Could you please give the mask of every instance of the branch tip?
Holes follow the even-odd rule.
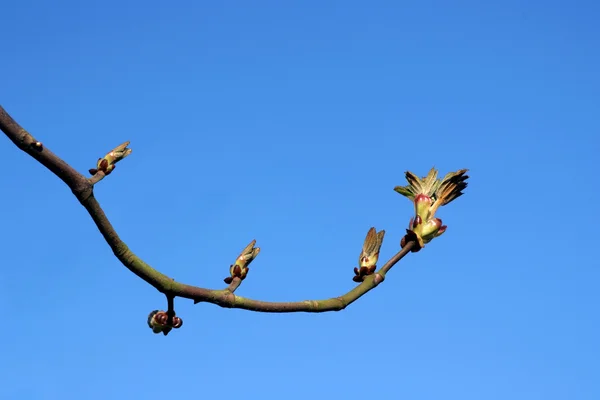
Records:
[[[414,203],[415,216],[410,219],[407,234],[401,239],[401,248],[407,243],[412,241],[416,243],[411,251],[417,252],[433,239],[443,234],[447,229],[440,218],[434,217],[439,207],[446,205],[461,196],[468,185],[467,168],[446,174],[442,179],[438,179],[438,171],[433,167],[425,177],[420,178],[409,170],[404,174],[409,185],[394,187],[395,191],[406,197]]]

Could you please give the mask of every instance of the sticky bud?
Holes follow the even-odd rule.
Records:
[[[362,282],[366,276],[373,274],[375,271],[383,239],[385,234],[384,230],[377,232],[373,226],[369,230],[364,241],[362,250],[359,256],[359,267],[354,269],[355,276],[352,278],[356,282]]]
[[[165,336],[174,328],[176,329],[182,326],[183,322],[182,319],[174,315],[171,317],[171,321],[169,324],[169,317],[168,313],[164,311],[154,310],[149,314],[148,319],[148,326],[152,329],[153,333],[157,334],[162,332]]]
[[[233,280],[233,278],[237,277],[244,280],[247,275],[249,271],[249,266],[252,261],[256,258],[260,251],[260,248],[254,247],[256,243],[256,240],[253,240],[243,249],[241,253],[237,258],[234,264],[230,265],[230,276],[224,279],[225,284],[230,284]]]

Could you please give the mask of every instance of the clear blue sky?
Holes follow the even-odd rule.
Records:
[[[409,201],[392,191],[408,168],[422,176],[433,164],[443,172],[469,167],[472,181],[464,196],[438,213],[449,227],[446,234],[396,266],[383,284],[343,312],[322,314],[260,314],[179,300],[175,306],[185,325],[167,337],[152,334],[144,321],[151,310],[165,307],[164,297],[119,264],[86,213],[64,184],[7,140],[0,137],[1,241],[0,298],[5,326],[0,335],[3,370],[0,399],[238,398],[243,399],[599,399],[599,295],[597,158],[600,148],[599,7],[594,1],[288,1],[158,2],[154,1],[48,2],[23,0],[2,5],[1,105],[47,146],[83,173],[113,146],[129,139],[134,153],[95,189],[102,206],[128,246],[158,270],[187,283],[221,289],[230,263],[253,237],[263,249],[238,294],[266,300],[299,300],[337,296],[348,291],[364,236],[371,225],[387,231],[381,257],[393,255],[413,210]]]

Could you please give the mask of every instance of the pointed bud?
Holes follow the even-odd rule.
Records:
[[[132,153],[132,149],[126,147],[131,143],[128,141],[118,146],[108,153],[102,158],[98,160],[96,168],[89,170],[90,174],[95,175],[99,171],[103,171],[105,175],[109,175],[115,168],[115,164]]]
[[[353,278],[356,282],[356,277],[360,277],[361,283],[365,276],[373,274],[376,268],[376,264],[378,260],[380,250],[385,233],[384,229],[378,233],[373,226],[368,232],[365,239],[362,250],[359,256],[359,268],[353,268],[356,276]]]
[[[237,258],[234,264],[230,265],[230,277],[225,278],[225,283],[230,284],[234,277],[238,277],[243,280],[247,275],[249,268],[250,263],[257,257],[260,252],[260,248],[253,246],[256,244],[256,240],[253,240],[243,249],[241,253]]]
[[[115,164],[126,157],[132,153],[132,149],[126,147],[130,144],[130,141],[126,141],[120,145],[115,148],[104,157],[111,165]]]

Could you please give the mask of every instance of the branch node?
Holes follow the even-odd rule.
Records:
[[[383,282],[385,279],[385,273],[380,271],[375,274],[373,280],[374,285],[376,286]]]

